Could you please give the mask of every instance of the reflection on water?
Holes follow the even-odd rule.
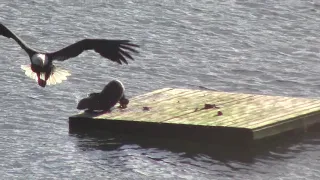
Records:
[[[210,142],[206,143],[202,142],[192,142],[187,140],[175,139],[164,139],[153,137],[132,136],[127,134],[119,134],[108,132],[93,132],[93,131],[85,133],[70,133],[70,135],[77,138],[77,144],[78,148],[84,151],[92,151],[96,150],[107,151],[118,151],[124,146],[130,146],[145,150],[152,149],[160,153],[163,151],[167,151],[180,154],[184,157],[192,157],[197,156],[200,154],[209,157],[213,160],[218,160],[222,162],[235,161],[246,163],[253,163],[258,158],[279,158],[279,160],[293,157],[294,154],[302,152],[304,148],[298,149],[293,148],[302,143],[306,145],[320,145],[320,135],[319,131],[320,127],[311,128],[307,133],[298,132],[300,133],[291,132],[273,137],[268,139],[259,141],[253,144],[240,146],[240,145],[225,144],[221,145]]]
[[[315,147],[320,146],[320,134],[318,128],[306,133],[290,133],[272,138],[249,146],[222,146],[211,143],[203,143],[154,138],[140,137],[136,137],[128,135],[96,132],[84,134],[69,134],[77,139],[76,145],[78,149],[86,153],[85,158],[90,159],[91,163],[96,167],[106,171],[111,167],[121,167],[121,169],[136,172],[131,174],[132,178],[140,179],[143,177],[152,177],[158,179],[168,178],[171,179],[274,179],[281,177],[292,179],[300,177],[308,177],[311,179],[317,179],[319,170],[317,169],[318,165],[308,166],[303,165],[316,157],[319,161],[318,151]]]

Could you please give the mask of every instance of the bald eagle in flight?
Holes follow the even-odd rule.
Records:
[[[129,59],[134,60],[132,56],[128,53],[132,52],[137,53],[139,52],[133,48],[136,48],[140,46],[132,43],[128,40],[119,40],[97,39],[83,39],[59,50],[54,52],[40,52],[30,47],[19,37],[11,31],[5,26],[0,22],[0,35],[10,38],[14,39],[18,43],[22,49],[26,51],[30,59],[31,65],[22,65],[21,67],[25,72],[26,75],[31,78],[36,80],[41,87],[45,87],[47,85],[53,85],[61,82],[66,79],[71,74],[66,70],[62,69],[54,65],[53,66],[53,61],[64,61],[75,57],[79,55],[86,50],[93,50],[98,53],[103,57],[110,60],[121,64],[123,63],[128,64],[126,58]]]

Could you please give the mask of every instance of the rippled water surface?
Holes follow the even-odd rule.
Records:
[[[130,39],[141,46],[139,55],[135,55],[136,60],[128,65],[120,65],[104,60],[93,52],[84,53],[77,58],[57,64],[69,70],[72,74],[68,81],[56,86],[40,87],[22,72],[20,65],[29,63],[26,53],[12,40],[0,36],[0,93],[1,97],[0,112],[0,179],[195,179],[320,179],[320,135],[317,131],[291,137],[284,141],[251,151],[231,149],[220,151],[215,148],[195,144],[162,142],[154,139],[129,139],[110,134],[103,137],[84,135],[73,135],[68,133],[68,117],[79,112],[75,108],[79,99],[91,92],[101,90],[104,85],[112,79],[119,79],[124,83],[129,97],[164,87],[196,88],[206,88],[211,90],[320,98],[320,33],[320,1],[300,0],[265,1],[261,0],[222,0],[214,1],[202,0],[170,1],[166,0],[154,1],[138,0],[124,1],[54,0],[46,1],[2,0],[0,4],[0,20],[33,47],[49,51],[57,50],[82,38]]]

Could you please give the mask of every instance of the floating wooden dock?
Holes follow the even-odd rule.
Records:
[[[320,100],[303,98],[261,95],[198,90],[165,88],[142,95],[131,98],[127,109],[122,109],[116,108],[112,112],[99,115],[84,113],[69,117],[69,127],[70,131],[103,130],[107,131],[134,134],[146,136],[154,136],[166,138],[182,138],[194,140],[217,141],[215,140],[226,141],[249,142],[297,129],[304,129],[312,125],[320,122]]]

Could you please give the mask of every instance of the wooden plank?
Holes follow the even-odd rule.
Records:
[[[250,123],[250,122],[244,127],[248,128],[253,129],[276,123],[280,122],[281,121],[287,121],[290,119],[294,118],[303,117],[311,113],[318,113],[316,112],[320,111],[320,103],[316,104],[312,104],[309,106],[305,107],[301,109],[290,109],[293,111],[284,114],[276,115],[270,117],[259,121]],[[239,127],[241,127],[240,125]]]
[[[132,103],[134,104],[135,102],[139,103],[139,104],[144,102],[159,101],[165,100],[169,98],[169,99],[180,95],[184,93],[191,93],[191,92],[180,89],[165,88],[153,92],[138,96],[132,98],[129,100],[133,102],[129,104],[131,105]]]
[[[198,100],[192,101],[188,100],[187,107],[184,107],[189,109],[189,111],[184,113],[178,114],[174,114],[169,118],[161,122],[169,123],[173,123],[177,124],[181,123],[186,124],[195,124],[194,120],[189,121],[188,119],[185,119],[185,117],[195,114],[204,114],[208,111],[205,109],[203,109],[206,103],[213,104],[214,104],[219,107],[221,107],[229,103],[236,103],[235,99],[238,99],[235,97],[230,96],[223,94],[215,96],[203,97],[204,98],[199,97],[194,97]],[[250,97],[247,95],[243,95],[242,99]],[[210,111],[214,111],[214,109],[210,109]]]
[[[188,124],[201,125],[205,125],[209,123],[207,122],[211,122],[220,117],[217,117],[217,112],[223,110],[227,109],[229,107],[240,104],[245,103],[248,101],[254,100],[253,98],[252,100],[252,95],[243,94],[238,96],[231,97],[230,98],[228,94],[225,94],[226,97],[221,97],[217,98],[215,102],[217,102],[216,105],[220,108],[218,109],[207,109],[195,111],[193,113],[178,117],[175,117],[165,122],[170,123],[181,123],[183,122]],[[222,98],[226,98],[225,102]],[[203,102],[201,105],[203,106]]]
[[[111,114],[106,114],[102,116],[96,117],[99,118],[108,118],[125,120],[138,121],[147,121],[158,122],[162,120],[162,119],[169,118],[172,114],[173,113],[182,113],[188,110],[183,108],[183,107],[185,103],[181,103],[178,101],[182,101],[185,99],[183,98],[195,96],[202,93],[198,91],[191,91],[193,92],[188,91],[180,92],[178,91],[174,93],[170,92],[171,94],[169,95],[167,94],[165,99],[158,100],[152,101],[148,101],[148,99],[144,102],[141,103],[137,102],[132,103],[135,109],[130,109],[129,107],[127,111],[116,111]],[[150,111],[144,111],[142,110],[144,106],[150,107]],[[180,107],[179,109],[179,107],[172,108],[172,104],[182,105]]]
[[[262,117],[266,116],[266,117],[270,116],[271,113],[277,114],[278,113],[282,113],[281,110],[284,106],[288,106],[288,102],[292,100],[290,98],[286,98],[276,99],[276,103],[267,103],[270,99],[271,101],[273,97],[267,96],[265,97],[258,100],[262,100],[262,104],[257,103],[257,104],[250,102],[249,101],[247,105],[244,105],[247,107],[241,107],[244,109],[239,108],[238,105],[234,106],[230,106],[230,111],[228,110],[222,110],[222,111],[224,115],[222,116],[216,117],[216,120],[211,123],[207,124],[208,125],[216,125],[232,127],[240,127],[249,128],[246,126],[239,126],[242,124],[249,123],[249,122],[258,120]],[[295,105],[305,105],[304,101],[298,102],[300,103]],[[283,99],[283,101],[280,100]]]
[[[280,121],[276,123],[272,124],[270,124],[257,128],[253,129],[253,139],[256,140],[276,135],[285,132],[293,130],[300,129],[306,130],[309,126],[314,125],[319,122],[320,116],[320,112],[318,108],[319,107],[317,107],[314,112],[307,114],[293,117],[290,119],[285,120],[287,121]]]
[[[207,103],[215,102],[220,104],[226,101],[234,100],[239,98],[239,95],[234,94],[234,97],[227,94],[219,92],[212,94],[208,95],[208,93],[203,91],[195,90],[190,91],[182,90],[188,92],[188,93],[179,92],[180,96],[173,96],[175,97],[166,96],[166,99],[162,99],[158,101],[151,101],[148,99],[144,102],[134,102],[131,104],[135,109],[129,107],[127,111],[115,111],[111,114],[108,114],[101,116],[95,118],[107,118],[127,120],[138,121],[149,121],[162,122],[175,116],[181,116],[181,115],[193,112],[197,108],[202,108],[206,102]],[[143,111],[141,110],[143,106],[151,107],[151,111]],[[246,97],[249,95],[241,95]]]
[[[186,121],[190,121],[190,123],[199,125],[222,126],[227,126],[227,124],[232,127],[232,125],[235,121],[239,119],[241,120],[254,113],[261,108],[261,102],[266,102],[268,101],[277,102],[277,99],[273,99],[275,98],[268,96],[252,95],[250,96],[246,96],[249,97],[243,100],[245,101],[239,101],[234,103],[226,104],[222,107],[219,109],[214,110],[210,109],[200,112],[196,112],[196,113],[181,117],[182,118]],[[223,114],[222,116],[217,116],[217,112],[218,110],[224,113]]]
[[[287,107],[291,107],[293,105],[289,102],[293,101],[289,98],[277,99],[273,99],[276,101],[269,101],[269,100],[265,98],[261,99],[263,100],[261,104],[256,107],[255,106],[251,104],[247,106],[247,110],[242,112],[242,114],[241,114],[229,121],[227,121],[224,119],[221,120],[227,123],[224,123],[224,126],[232,126],[237,127],[242,125],[240,124],[245,124],[252,121],[256,121],[264,117],[269,117],[271,113],[272,114],[278,114],[284,112],[283,108]],[[308,101],[310,100],[302,100],[295,103],[295,107],[299,107],[299,105],[305,105],[310,102]],[[225,118],[229,117],[227,113]],[[268,97],[271,98],[272,100],[272,97]]]
[[[299,114],[295,113],[300,110],[304,110],[306,106],[307,107],[306,109],[309,107],[315,106],[319,106],[319,101],[314,100],[314,101],[311,100],[301,99],[301,101],[297,101],[296,103],[291,103],[293,104],[287,103],[283,104],[280,102],[276,103],[281,105],[272,107],[272,108],[264,110],[260,110],[259,112],[248,117],[244,120],[234,124],[233,125],[237,127],[244,127],[252,129],[256,128],[256,125],[261,126],[265,124],[264,122],[270,123],[277,122],[279,119],[271,119],[273,118],[280,117],[280,119],[285,120],[287,119],[280,116],[289,115],[287,114],[296,116]]]

